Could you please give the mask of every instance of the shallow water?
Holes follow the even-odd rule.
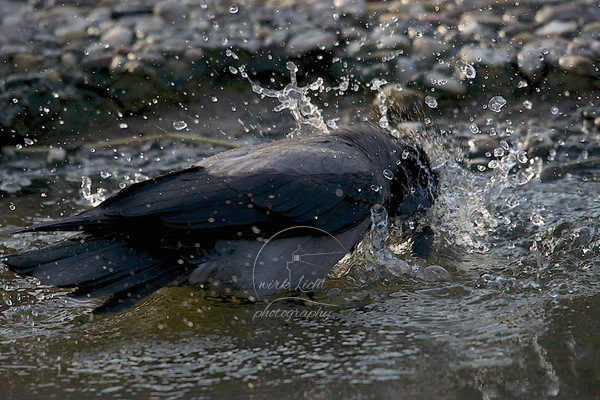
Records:
[[[74,301],[62,291],[37,285],[33,280],[18,278],[5,269],[1,271],[0,332],[0,393],[3,398],[113,398],[180,399],[224,397],[263,398],[369,398],[390,397],[423,398],[592,398],[600,396],[600,326],[599,254],[600,184],[594,175],[574,175],[549,183],[540,183],[535,174],[516,185],[508,184],[517,171],[472,174],[448,157],[448,164],[439,164],[444,185],[432,219],[437,236],[434,252],[427,261],[407,260],[416,269],[438,264],[450,273],[450,281],[428,281],[356,259],[345,260],[346,275],[326,281],[325,291],[315,298],[325,306],[306,302],[277,302],[270,310],[280,311],[277,316],[270,315],[266,304],[208,295],[196,287],[168,287],[120,314],[91,317],[94,301]],[[45,153],[18,153],[0,166],[4,179],[13,183],[0,199],[2,251],[12,253],[57,240],[65,234],[9,235],[12,230],[39,221],[87,209],[99,187],[111,193],[136,180],[186,166],[201,157],[226,149],[222,146],[171,137],[109,146],[94,141],[123,136],[121,121],[114,127],[68,152],[69,163],[48,163]],[[227,125],[215,116],[206,121],[185,123],[191,135],[207,130],[233,132],[215,138],[240,144],[265,140],[247,133],[257,127],[250,122]],[[452,145],[452,135],[430,145],[433,158],[441,160],[440,151]],[[159,122],[180,129],[183,111],[179,110]],[[258,104],[242,100],[239,109],[246,113]],[[126,123],[131,127],[160,123],[131,120]],[[283,120],[279,135],[289,131],[290,120]],[[264,115],[258,124],[276,127]],[[82,176],[92,180],[85,182],[85,193],[81,193]]]

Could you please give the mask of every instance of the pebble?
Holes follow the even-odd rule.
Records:
[[[13,57],[12,62],[14,72],[19,73],[25,73],[30,71],[36,68],[39,64],[38,58],[32,55],[24,53],[20,53]]]
[[[331,51],[334,47],[334,43],[337,39],[337,36],[333,33],[315,29],[312,29],[291,38],[287,44],[286,49],[286,53],[290,56],[298,57],[313,51]]]
[[[161,1],[156,4],[153,9],[153,13],[160,18],[166,22],[172,24],[178,24],[183,22],[187,16],[187,8],[184,2],[177,1],[171,0]]]
[[[535,31],[535,35],[540,36],[548,36],[546,37],[555,36],[560,36],[573,33],[577,30],[579,26],[577,22],[557,21],[553,21],[539,28]]]
[[[564,71],[575,74],[580,75],[600,76],[598,73],[598,70],[595,63],[588,58],[580,56],[572,55],[574,56],[563,56],[558,59],[558,66]]]
[[[134,37],[133,32],[130,28],[122,26],[115,26],[104,33],[100,38],[100,43],[103,45],[114,49],[129,45]]]

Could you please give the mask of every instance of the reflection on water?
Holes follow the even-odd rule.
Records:
[[[3,269],[0,308],[0,393],[5,398],[23,398],[22,392],[36,398],[192,398],[241,396],[307,398],[346,397],[350,398],[387,397],[497,398],[596,397],[600,395],[600,358],[597,316],[600,306],[598,289],[600,190],[597,180],[570,177],[547,184],[538,183],[540,161],[507,144],[500,147],[488,174],[468,172],[459,162],[451,137],[437,134],[434,128],[408,131],[430,154],[442,178],[441,194],[430,219],[437,234],[433,255],[426,261],[408,260],[416,269],[436,265],[450,272],[450,281],[422,280],[366,261],[354,269],[352,259],[343,260],[350,266],[348,274],[330,280],[315,300],[326,299],[331,311],[313,318],[301,317],[297,310],[315,314],[318,306],[296,301],[278,304],[290,317],[264,317],[265,304],[236,299],[207,296],[200,288],[165,288],[128,311],[104,317],[91,317],[94,301],[74,301],[56,289],[38,286],[33,280],[18,278]],[[13,173],[18,187],[0,200],[3,218],[0,230],[3,251],[10,253],[56,241],[65,234],[10,236],[9,231],[41,219],[55,218],[85,209],[95,186],[112,192],[136,179],[183,167],[220,149],[210,145],[169,140],[157,140],[124,146],[84,148],[70,154],[70,163],[51,165],[42,157],[22,156],[0,165],[4,177]],[[85,185],[85,197],[79,193],[82,175],[93,180]]]

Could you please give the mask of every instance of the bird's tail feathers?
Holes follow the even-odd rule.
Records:
[[[141,246],[136,246],[113,235],[99,237],[84,235],[79,235],[41,249],[9,256],[4,260],[9,268],[18,274],[32,276],[38,279],[44,284],[68,288],[77,287],[70,295],[77,297],[110,297],[105,303],[93,312],[97,313],[116,312],[128,307],[157,290],[179,279],[190,272],[185,263],[181,265],[175,259],[155,256]]]

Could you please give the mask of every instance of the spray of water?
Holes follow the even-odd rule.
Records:
[[[337,89],[341,91],[346,86],[342,85],[337,88],[325,88],[324,83],[322,78],[318,78],[315,82],[303,87],[298,86],[297,79],[298,67],[292,62],[287,62],[286,67],[290,72],[290,82],[281,90],[268,89],[262,87],[250,79],[245,71],[245,68],[240,68],[242,77],[248,79],[252,86],[253,91],[263,97],[276,98],[281,103],[273,110],[278,112],[288,109],[291,113],[297,125],[297,129],[289,135],[299,137],[303,135],[313,136],[325,134],[329,133],[328,125],[335,127],[335,121],[329,121],[325,123],[320,109],[311,101],[310,92],[321,93],[326,90]]]

